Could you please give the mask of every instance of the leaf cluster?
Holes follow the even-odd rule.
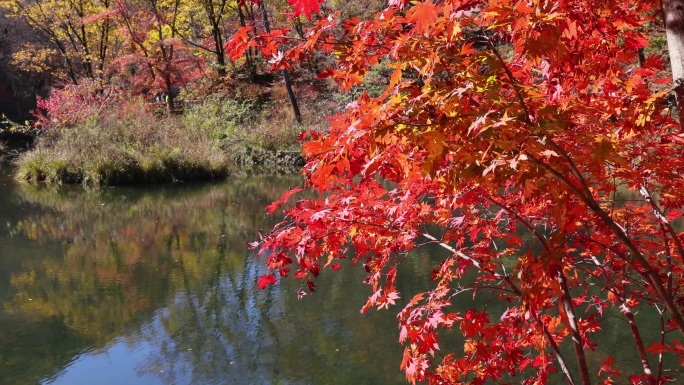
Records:
[[[400,341],[405,347],[402,367],[410,383],[547,383],[555,372],[569,384],[610,383],[622,378],[636,384],[660,384],[672,378],[665,368],[664,353],[679,357],[683,332],[684,240],[677,221],[684,199],[684,169],[679,124],[664,101],[669,91],[656,91],[671,81],[661,77],[667,66],[657,52],[638,59],[659,21],[659,7],[649,2],[541,1],[392,1],[370,20],[340,19],[340,13],[318,18],[300,45],[281,45],[273,69],[293,68],[316,51],[330,56],[333,64],[320,75],[334,80],[344,91],[360,85],[379,61],[391,67],[390,81],[379,95],[361,94],[343,113],[331,118],[331,131],[325,135],[314,133],[304,147],[306,187],[320,192],[322,198],[302,198],[291,204],[288,194],[268,208],[271,212],[282,209],[287,217],[256,244],[272,273],[259,279],[262,288],[277,281],[276,276],[303,278],[301,295],[316,288],[315,278],[347,257],[365,268],[372,292],[363,310],[392,306],[399,297],[397,268],[411,251],[431,242],[451,252],[432,273],[434,289],[421,293],[402,293],[411,300],[398,314]],[[629,325],[641,368],[619,367],[608,354],[601,366],[590,361],[602,349],[595,333],[614,324],[616,317]],[[475,291],[507,304],[504,314],[493,314],[485,308],[456,313],[453,303]],[[463,351],[440,352],[440,333],[446,330],[463,334]],[[263,35],[244,38],[233,54],[242,55],[244,47],[282,44],[278,37]],[[659,320],[662,337],[655,337],[634,315],[640,311]],[[473,283],[462,279],[470,273],[478,276]],[[317,11],[307,1],[298,5]]]

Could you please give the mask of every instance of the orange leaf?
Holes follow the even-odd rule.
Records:
[[[433,4],[431,0],[428,0],[423,3],[416,3],[412,9],[407,13],[407,18],[409,22],[415,25],[415,30],[420,33],[424,32],[433,22],[437,18],[438,14],[438,8]]]

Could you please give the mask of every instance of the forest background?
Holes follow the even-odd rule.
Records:
[[[315,23],[303,15],[294,17],[286,1],[238,2],[226,0],[172,1],[145,0],[141,1],[40,1],[4,0],[0,2],[0,104],[6,125],[41,137],[36,150],[18,157],[18,174],[19,179],[57,184],[66,182],[92,185],[183,180],[223,177],[237,164],[272,162],[295,164],[302,161],[295,154],[301,150],[299,135],[304,130],[325,130],[327,116],[335,114],[364,91],[378,94],[389,77],[387,66],[379,65],[364,84],[347,93],[339,92],[332,82],[316,76],[331,63],[327,55],[312,55],[298,68],[275,71],[271,61],[279,51],[274,43],[253,44],[243,55],[231,56],[230,51],[246,39],[268,34],[295,41],[303,39],[305,30]],[[334,2],[323,6],[322,10],[341,9],[347,17],[369,18],[384,6],[384,2],[372,1],[361,4]],[[275,150],[292,152],[272,160],[264,154]],[[111,144],[103,149],[102,142]]]

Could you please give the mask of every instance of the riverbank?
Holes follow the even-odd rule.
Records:
[[[273,119],[252,105],[250,101],[218,98],[210,98],[189,108],[181,115],[163,114],[144,103],[128,103],[123,107],[104,111],[76,124],[47,130],[39,135],[33,148],[20,154],[14,159],[16,179],[30,183],[51,185],[76,184],[92,187],[144,183],[165,183],[182,181],[222,179],[245,168],[260,167],[295,170],[303,165],[299,135],[307,126],[292,123],[286,119]]]
[[[30,150],[33,146],[35,141],[35,136],[22,132],[16,131],[0,126],[0,160],[6,160],[15,158],[20,154]]]

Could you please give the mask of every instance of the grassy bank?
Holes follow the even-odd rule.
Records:
[[[79,86],[63,90],[51,111],[38,115],[42,127],[34,149],[20,155],[16,160],[16,178],[31,183],[59,184],[66,183],[98,186],[137,183],[156,183],[223,178],[232,173],[266,167],[268,172],[279,171],[276,166],[301,166],[299,135],[304,130],[326,131],[326,117],[337,113],[365,92],[372,96],[380,95],[392,72],[386,64],[377,64],[368,74],[362,85],[354,87],[347,93],[338,92],[335,87],[323,81],[308,79],[297,86],[297,97],[303,120],[301,124],[297,122],[283,84],[272,80],[259,83],[230,79],[216,84],[208,89],[185,91],[177,100],[182,103],[182,114],[169,114],[162,105],[124,97],[110,89],[100,90],[98,84],[85,82]]]
[[[33,182],[44,182],[48,184],[77,183],[92,186],[122,184],[138,182],[160,182],[223,177],[228,173],[229,159],[223,152],[218,151],[208,132],[194,131],[184,125],[175,117],[158,118],[142,109],[123,115],[110,113],[76,126],[47,132],[40,137],[35,148],[17,158],[17,179]]]
[[[40,135],[34,149],[19,156],[16,161],[16,179],[34,183],[56,184],[69,183],[90,186],[116,185],[134,183],[155,183],[224,178],[250,154],[268,151],[300,151],[298,137],[303,127],[292,122],[285,113],[278,115],[272,104],[259,104],[256,100],[229,98],[214,95],[185,109],[182,115],[170,115],[156,109],[152,105],[138,101],[129,101],[101,111],[76,124],[66,125],[55,125]]]

